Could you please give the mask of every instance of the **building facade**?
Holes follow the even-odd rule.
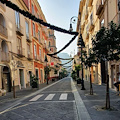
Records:
[[[0,89],[3,89],[9,92],[12,90],[13,82],[14,81],[16,89],[21,89],[25,88],[30,85],[30,79],[33,74],[39,79],[39,84],[45,82],[44,74],[44,70],[45,66],[51,64],[51,57],[48,56],[47,53],[51,53],[51,50],[53,54],[57,50],[55,41],[51,42],[50,40],[51,38],[49,35],[48,28],[25,17],[18,12],[13,10],[12,9],[5,6],[4,4],[0,3]],[[21,9],[27,11],[46,22],[46,21],[45,17],[37,0],[12,0],[11,2],[15,4]],[[45,56],[47,56],[48,60],[47,64],[45,62],[44,64]],[[53,59],[53,63],[55,60],[55,65],[58,61],[54,59]],[[54,47],[50,47],[50,43],[52,46],[52,43]],[[52,35],[54,36],[54,32]],[[54,48],[55,50],[52,50]],[[52,73],[51,76],[52,78]]]
[[[119,23],[119,10],[118,8],[119,4],[119,0],[82,0],[80,2],[79,12],[78,16],[79,20],[77,24],[77,31],[82,34],[83,39],[85,43],[87,53],[89,53],[89,50],[92,46],[92,42],[91,38],[99,31],[102,26],[108,27],[108,24],[112,21],[118,25]],[[92,82],[99,84],[106,83],[106,76],[107,72],[109,74],[110,86],[112,88],[114,88],[114,82],[118,81],[120,79],[119,75],[120,71],[120,67],[119,67],[120,62],[118,61],[117,63],[116,61],[106,62],[103,61],[97,65],[93,65],[91,68]],[[89,71],[86,69],[84,69],[84,78],[87,80],[89,80]]]

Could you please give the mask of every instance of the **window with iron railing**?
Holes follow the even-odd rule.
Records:
[[[32,3],[32,13],[34,16],[34,5]]]
[[[33,22],[33,35],[35,38],[35,24]]]
[[[15,11],[15,19],[17,28],[20,28],[20,17],[19,12]]]
[[[38,29],[38,37],[39,43],[41,41],[40,38],[40,31]]]
[[[29,24],[26,20],[25,22],[26,28],[26,37],[29,38]]]

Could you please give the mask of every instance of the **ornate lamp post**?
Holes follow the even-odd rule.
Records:
[[[76,24],[74,23],[77,21],[78,17],[74,16],[70,19],[70,26],[69,31],[72,32],[73,30],[72,23]]]
[[[81,83],[82,87],[81,90],[85,90],[83,77],[83,69],[82,56],[82,50],[85,46],[82,36],[82,34],[80,34],[80,37],[78,39],[78,44],[77,42],[78,48],[82,49],[81,50],[81,61],[82,73],[82,78]]]

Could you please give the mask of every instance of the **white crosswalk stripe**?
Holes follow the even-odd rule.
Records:
[[[59,100],[67,100],[68,94],[69,93],[62,93],[59,98]],[[33,102],[31,101],[36,101],[41,98],[41,97],[45,95],[46,94],[41,94],[39,95],[38,95],[29,100],[29,101]],[[57,94],[48,94],[44,100],[46,101],[49,100],[53,100],[53,97]]]
[[[59,99],[60,100],[67,100],[67,96],[68,94],[67,93],[63,93],[63,95],[62,93]]]
[[[42,98],[43,94],[39,95],[38,95],[33,98],[30,100],[28,101],[37,101],[41,96]]]
[[[55,95],[56,94],[50,94],[43,100],[52,100]]]

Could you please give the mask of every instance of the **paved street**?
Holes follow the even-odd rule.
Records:
[[[16,102],[16,104],[12,107],[5,110],[0,113],[0,120],[28,120],[50,120],[77,120],[78,118],[77,113],[77,109],[75,100],[74,95],[72,91],[71,82],[71,78],[66,78],[60,81],[59,81],[53,85],[44,89],[39,90],[36,94],[26,98],[21,101]]]

